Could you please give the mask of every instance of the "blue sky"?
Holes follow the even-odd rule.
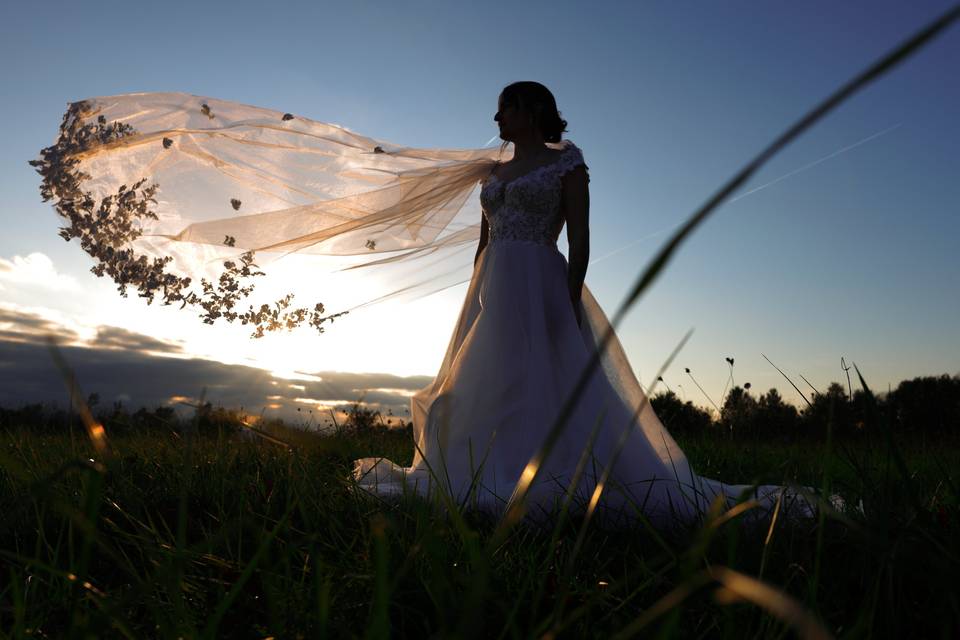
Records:
[[[118,326],[167,340],[203,343],[198,319],[174,324],[136,300],[120,300],[109,285],[88,273],[89,257],[57,236],[57,215],[38,195],[39,178],[26,163],[53,140],[67,102],[94,96],[140,91],[183,91],[293,112],[397,143],[427,147],[481,147],[496,134],[493,117],[500,88],[514,80],[535,79],[550,87],[591,172],[591,264],[585,281],[610,316],[666,235],[776,134],[828,93],[950,5],[932,0],[920,2],[555,2],[143,3],[6,3],[0,11],[0,117],[7,125],[0,151],[0,257],[9,268],[0,272],[0,302],[57,318]],[[735,380],[763,391],[773,386],[795,402],[800,398],[760,354],[764,353],[789,374],[803,373],[818,388],[841,378],[840,356],[856,362],[868,381],[881,390],[918,375],[960,373],[960,252],[960,183],[957,179],[960,85],[951,76],[960,64],[960,29],[955,27],[823,121],[768,165],[744,190],[763,185],[853,144],[857,146],[723,207],[686,244],[617,331],[644,386],[690,326],[694,335],[664,379],[698,404],[707,402],[682,370],[687,366],[716,401],[728,377],[725,357],[736,357]],[[345,356],[372,348],[344,335],[335,351],[324,336],[300,334],[289,369],[432,375],[441,362],[466,284],[414,307],[431,329],[412,346],[381,341],[361,359]],[[60,290],[11,277],[19,257],[41,252],[66,283]],[[235,352],[255,362],[238,331]],[[187,349],[217,359],[225,354]]]

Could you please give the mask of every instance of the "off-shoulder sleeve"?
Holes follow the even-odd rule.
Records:
[[[573,142],[568,140],[567,145],[561,155],[558,163],[560,175],[564,175],[578,166],[582,166],[588,170],[589,168],[585,163],[581,150]],[[590,179],[588,172],[587,177],[588,183]]]

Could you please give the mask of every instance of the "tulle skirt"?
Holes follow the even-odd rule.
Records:
[[[411,467],[402,467],[384,458],[366,458],[355,461],[354,475],[358,488],[383,497],[415,494],[429,496],[441,490],[459,503],[500,515],[528,464],[544,442],[610,324],[585,284],[580,298],[581,323],[578,327],[567,285],[567,260],[555,245],[501,239],[489,242],[479,257],[443,361],[434,380],[410,398],[416,450]],[[528,519],[547,520],[571,490],[570,510],[583,511],[626,429],[626,439],[603,489],[596,514],[607,522],[628,524],[639,512],[660,526],[698,519],[720,495],[729,507],[745,496],[760,500],[761,511],[769,511],[779,497],[781,486],[730,485],[697,476],[649,404],[616,336],[612,337],[564,423],[564,428],[527,495]],[[571,486],[579,465],[582,470],[575,486]]]

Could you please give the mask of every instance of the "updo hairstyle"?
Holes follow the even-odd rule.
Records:
[[[546,142],[556,143],[560,141],[562,133],[566,132],[567,121],[561,118],[553,95],[547,87],[537,82],[531,81],[518,81],[506,86],[501,93],[504,105],[514,105],[533,115],[535,126],[538,126]]]

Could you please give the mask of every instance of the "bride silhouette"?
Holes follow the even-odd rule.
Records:
[[[430,149],[406,147],[289,113],[182,93],[137,93],[87,99],[69,104],[56,142],[31,163],[43,177],[41,192],[65,221],[60,237],[77,240],[95,262],[94,272],[149,300],[199,310],[204,323],[236,322],[256,328],[253,335],[308,324],[323,331],[325,306],[293,308],[291,293],[270,304],[241,309],[265,260],[295,252],[360,261],[329,275],[361,273],[353,287],[339,287],[340,305],[352,294],[365,297],[386,292],[346,311],[448,283],[442,280],[456,271],[426,275],[423,263],[450,265],[445,253],[478,244],[466,295],[436,379],[411,397],[415,457],[409,468],[379,457],[356,460],[352,486],[382,496],[442,494],[495,513],[510,504],[531,507],[529,515],[549,514],[563,498],[577,511],[586,501],[611,518],[644,516],[664,524],[695,519],[717,500],[728,505],[749,495],[768,508],[779,502],[782,487],[731,485],[698,476],[654,412],[606,318],[584,281],[589,257],[589,179],[582,151],[562,135],[566,129],[550,90],[536,82],[516,82],[502,89],[495,118],[501,131],[502,149]],[[267,266],[276,287],[304,288],[334,282],[313,272],[305,279]],[[457,221],[460,212],[468,210],[479,182],[480,223]],[[556,240],[566,224],[570,256],[559,253]],[[513,142],[513,156],[504,161],[504,148]]]
[[[381,496],[443,491],[461,503],[497,513],[507,507],[521,480],[536,476],[525,497],[533,515],[547,515],[569,489],[575,509],[590,499],[608,464],[613,462],[599,504],[607,519],[638,513],[663,524],[696,518],[720,495],[728,506],[749,493],[767,508],[775,503],[782,487],[731,485],[697,476],[682,452],[653,411],[614,335],[565,422],[566,426],[541,465],[533,460],[610,324],[584,282],[589,256],[589,178],[582,151],[561,134],[567,130],[551,92],[541,83],[526,81],[507,85],[499,96],[496,116],[502,141],[515,144],[511,160],[496,163],[482,182],[480,197],[483,218],[472,278],[439,371],[432,383],[412,395],[411,412],[416,449],[411,467],[401,467],[384,457],[355,460],[354,478],[362,489]],[[566,224],[570,257],[565,258],[555,243]],[[627,437],[617,458],[620,435]]]

